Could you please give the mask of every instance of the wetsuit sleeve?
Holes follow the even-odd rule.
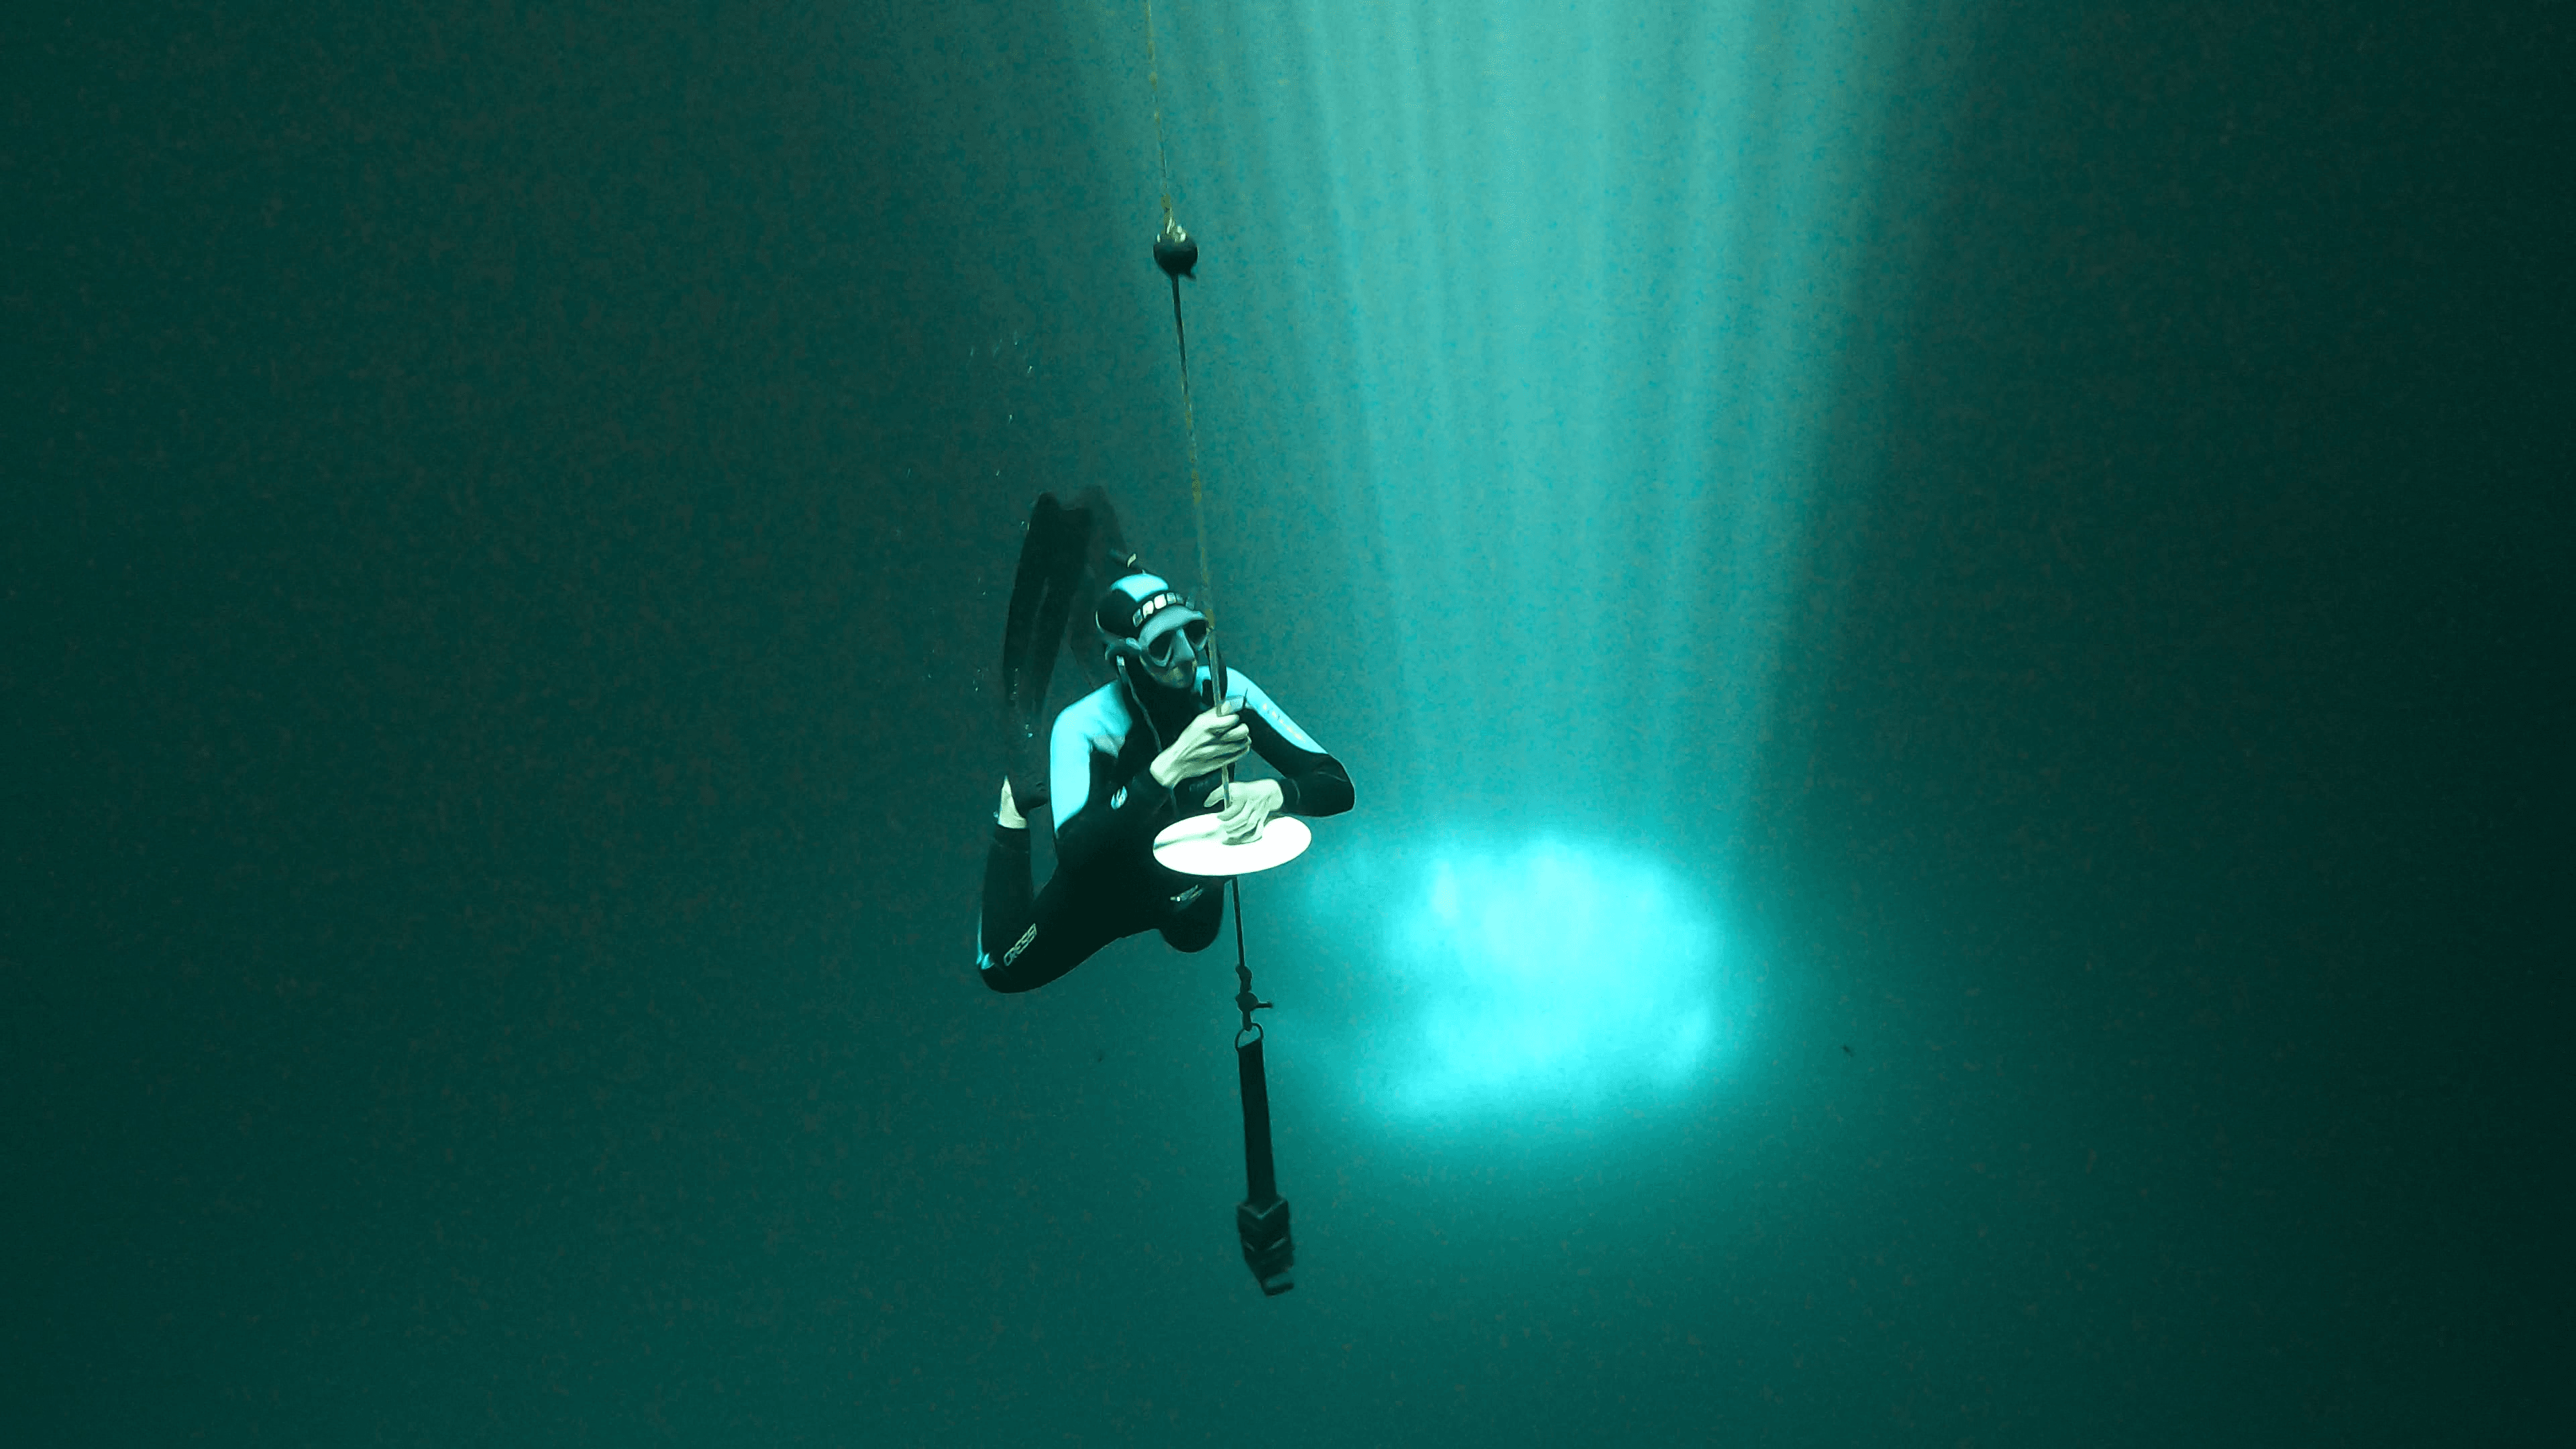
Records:
[[[1173,792],[1141,768],[1129,779],[1115,779],[1116,757],[1097,747],[1069,711],[1058,717],[1050,739],[1050,791],[1055,817],[1054,835],[1058,869],[1081,870],[1117,854],[1149,851],[1153,837],[1173,816]]]
[[[1353,808],[1355,791],[1344,766],[1310,737],[1259,686],[1240,670],[1229,670],[1228,691],[1245,699],[1252,749],[1282,777],[1283,811],[1311,817],[1332,816]]]

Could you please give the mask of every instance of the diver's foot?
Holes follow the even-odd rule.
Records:
[[[997,823],[1007,829],[1027,829],[1028,821],[1017,808],[1010,783],[1007,778],[1002,784],[996,818]]]

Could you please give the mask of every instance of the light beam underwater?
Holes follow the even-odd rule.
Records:
[[[1839,606],[1808,577],[1848,357],[1870,338],[1862,306],[1902,299],[1902,287],[1859,270],[1922,180],[1887,173],[1881,133],[1892,104],[1922,105],[1941,62],[1917,53],[1919,7],[1752,0],[1386,6],[1343,0],[1248,6],[1165,4],[1161,76],[1174,200],[1214,260],[1187,289],[1213,557],[1246,651],[1296,687],[1366,781],[1365,823],[1318,833],[1300,960],[1344,962],[1350,996],[1388,1005],[1350,1049],[1374,1108],[1415,1115],[1546,1104],[1572,1111],[1657,1099],[1720,1073],[1757,1011],[1750,971],[1730,986],[1721,955],[1746,947],[1706,903],[1732,898],[1788,657],[1789,626]],[[1089,36],[1115,171],[1160,177],[1130,6],[1067,0],[1068,31]],[[1139,268],[1137,313],[1159,312],[1162,278]],[[1113,220],[1123,234],[1153,219],[1134,207]]]
[[[1335,0],[1246,8],[1176,1],[1164,8],[1163,80],[1177,198],[1220,265],[1202,269],[1192,326],[1214,549],[1248,641],[1329,620],[1300,657],[1322,715],[1385,722],[1372,805],[1468,817],[1656,823],[1716,857],[1756,775],[1844,358],[1856,331],[1857,268],[1879,214],[1880,118],[1904,72],[1910,6],[1856,9],[1807,3],[1375,5]],[[1154,175],[1150,138],[1138,130],[1135,174]]]

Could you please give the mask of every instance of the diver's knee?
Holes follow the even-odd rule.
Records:
[[[1009,959],[997,962],[979,941],[975,959],[976,976],[981,983],[994,992],[1007,994],[1026,989],[1014,984],[1008,968]]]
[[[1212,926],[1202,934],[1196,931],[1175,933],[1171,931],[1164,932],[1164,939],[1171,948],[1183,954],[1196,954],[1204,951],[1214,944],[1220,933],[1216,927]]]

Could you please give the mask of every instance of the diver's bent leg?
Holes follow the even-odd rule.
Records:
[[[978,979],[995,992],[1018,993],[1046,985],[1078,966],[1110,941],[1146,928],[1134,910],[1090,892],[1070,889],[1060,874],[1032,899],[1031,835],[1005,787],[988,851],[977,951]]]
[[[996,822],[988,850],[977,942],[978,971],[988,975],[1000,962],[999,958],[1012,952],[1015,942],[1024,949],[1027,936],[1035,930],[1030,833],[1025,823],[1016,828]]]
[[[998,955],[979,955],[979,977],[989,989],[1003,993],[1025,992],[1047,985],[1083,963],[1111,941],[1145,928],[1145,922],[1128,920],[1130,914],[1095,893],[1070,885],[1060,873],[1039,892],[1025,928],[1001,947]]]
[[[1201,952],[1213,943],[1222,926],[1225,879],[1211,879],[1201,883],[1199,896],[1177,906],[1173,915],[1166,918],[1161,925],[1162,938],[1174,949],[1186,953]]]

